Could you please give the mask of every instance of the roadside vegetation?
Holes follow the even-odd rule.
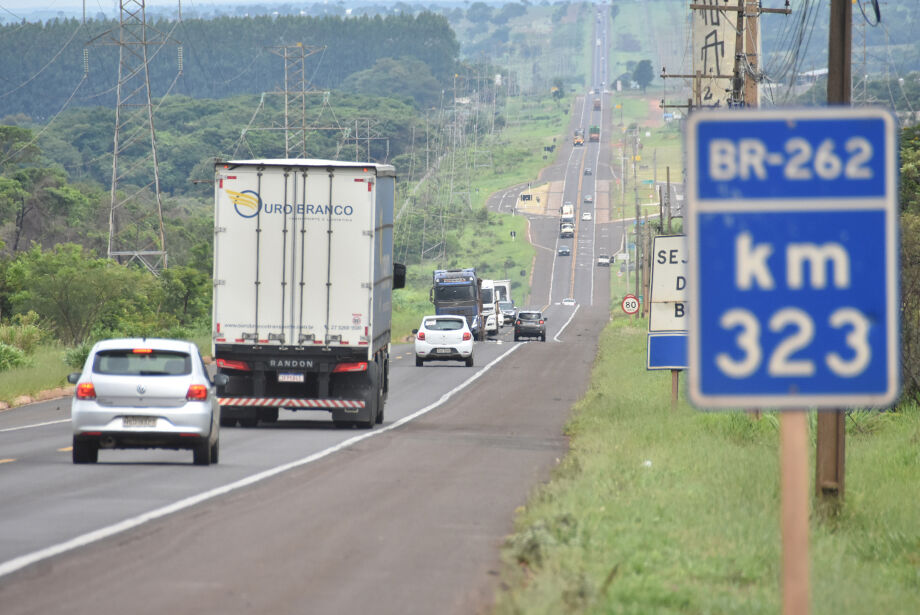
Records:
[[[604,329],[589,391],[576,405],[567,429],[571,449],[548,484],[539,488],[518,514],[515,533],[508,537],[503,553],[506,565],[502,581],[511,589],[498,593],[495,613],[707,613],[770,614],[780,612],[780,573],[778,419],[773,413],[756,418],[746,413],[702,413],[682,401],[672,410],[670,404],[670,373],[645,371],[646,321],[618,316]],[[847,419],[847,500],[840,515],[831,519],[813,515],[811,535],[812,612],[816,614],[869,613],[915,614],[920,608],[920,533],[916,521],[916,494],[920,488],[920,408],[910,401],[891,412],[852,412]]]

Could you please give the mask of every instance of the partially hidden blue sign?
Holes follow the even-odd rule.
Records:
[[[899,390],[899,322],[895,120],[886,110],[828,108],[811,110],[699,112],[688,121],[688,215],[690,314],[688,349],[690,399],[700,407],[746,407],[802,408],[883,407],[896,402]]]
[[[687,368],[687,334],[678,332],[672,333],[648,333],[647,364],[647,370],[683,370]]]

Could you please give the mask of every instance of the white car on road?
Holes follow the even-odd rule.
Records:
[[[453,360],[464,361],[467,367],[473,367],[473,336],[463,316],[453,315],[433,315],[424,317],[419,328],[413,331],[415,335],[415,344],[416,366],[423,366],[425,360]]]

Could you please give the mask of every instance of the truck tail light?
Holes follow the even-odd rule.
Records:
[[[462,337],[463,341],[467,341],[471,339],[472,337],[470,332],[464,332]]]
[[[94,386],[90,381],[85,383],[81,383],[77,386],[76,391],[76,395],[77,399],[90,400],[96,399],[96,394]]]
[[[216,363],[218,367],[226,369],[230,369],[242,371],[251,371],[250,366],[246,362],[240,361],[230,360],[217,358]]]
[[[187,392],[186,399],[189,401],[202,401],[207,399],[208,395],[208,389],[205,385],[197,384],[191,384]]]
[[[333,373],[360,372],[367,371],[367,362],[355,362],[353,363],[340,363],[333,369]]]
[[[424,331],[419,331],[417,334],[417,339],[422,340],[426,340]]]

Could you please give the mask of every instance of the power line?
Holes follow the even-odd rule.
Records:
[[[76,28],[71,36],[63,46],[53,55],[51,59],[36,72],[27,79],[12,89],[0,94],[0,98],[3,98],[13,93],[26,86],[40,75],[53,63],[54,63],[70,44],[78,33],[82,30],[83,26],[82,24]]]

